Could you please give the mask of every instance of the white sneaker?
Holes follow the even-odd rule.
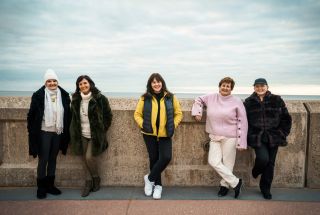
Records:
[[[150,182],[148,178],[148,175],[145,175],[144,178],[145,185],[144,187],[144,191],[146,196],[151,196],[153,191],[154,183],[155,182]]]
[[[162,186],[158,185],[157,184],[154,188],[153,197],[153,199],[161,199],[162,190]]]

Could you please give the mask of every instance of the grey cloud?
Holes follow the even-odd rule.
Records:
[[[320,77],[319,64],[320,39],[319,21],[320,7],[318,1],[203,1],[138,1],[46,1],[0,1],[0,50],[2,54],[0,61],[0,72],[6,75],[0,81],[19,80],[20,71],[36,72],[40,73],[50,66],[61,71],[71,87],[76,76],[85,73],[90,73],[100,81],[102,86],[108,86],[115,90],[138,90],[151,72],[159,72],[164,74],[174,86],[210,86],[223,76],[228,75],[235,77],[242,86],[250,85],[254,77],[263,75],[277,83],[316,84]],[[188,77],[180,80],[187,73]]]

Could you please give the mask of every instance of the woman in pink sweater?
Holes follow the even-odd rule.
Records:
[[[224,77],[219,83],[219,93],[215,93],[202,96],[196,98],[192,108],[192,116],[194,116],[196,121],[201,121],[203,111],[203,107],[206,107],[206,111],[207,115],[206,120],[206,132],[209,133],[210,142],[210,146],[208,158],[208,162],[217,172],[222,178],[218,195],[220,197],[227,195],[230,186],[235,192],[234,198],[238,198],[243,184],[242,179],[236,177],[233,173],[233,169],[236,156],[236,148],[240,151],[247,149],[247,134],[248,126],[245,108],[241,100],[238,98],[231,95],[231,91],[233,90],[235,83],[233,79],[229,77]]]

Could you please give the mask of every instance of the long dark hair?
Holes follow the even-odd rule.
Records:
[[[142,96],[145,97],[149,97],[153,95],[151,94],[154,94],[151,84],[155,78],[156,82],[157,81],[162,83],[162,87],[161,91],[164,92],[168,93],[167,94],[166,96],[172,96],[172,93],[167,89],[166,84],[162,76],[158,73],[152,73],[147,82],[146,91]]]
[[[82,75],[78,77],[76,81],[76,89],[73,95],[73,97],[79,96],[80,95],[80,91],[79,84],[83,79],[85,79],[89,82],[90,86],[90,91],[91,91],[93,96],[98,94],[99,92],[100,94],[100,90],[96,87],[94,82],[89,76],[85,75]]]

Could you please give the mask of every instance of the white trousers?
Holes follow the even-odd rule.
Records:
[[[229,186],[233,188],[239,183],[239,178],[236,177],[233,173],[233,168],[235,163],[236,153],[236,138],[223,138],[223,139],[219,141],[215,141],[211,140],[210,142],[210,146],[208,158],[208,162],[216,171],[222,178],[221,182],[220,180],[220,185],[229,188]]]

